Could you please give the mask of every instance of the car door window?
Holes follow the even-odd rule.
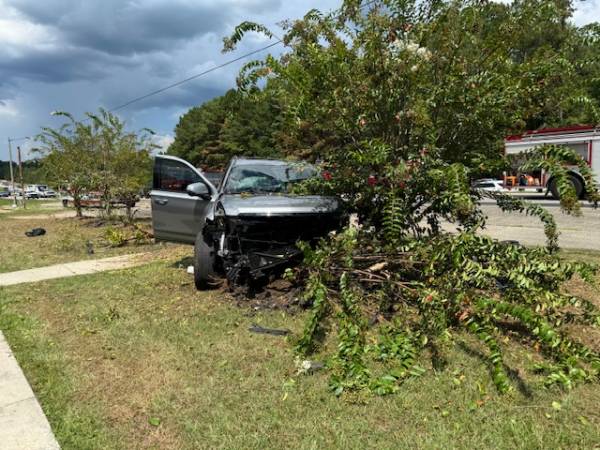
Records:
[[[188,166],[178,161],[163,159],[158,159],[154,166],[154,180],[153,185],[154,189],[158,190],[185,193],[188,185],[202,181],[201,177],[193,170]]]

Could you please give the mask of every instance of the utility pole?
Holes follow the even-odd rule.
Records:
[[[18,146],[17,149],[17,153],[19,169],[20,181],[22,193],[22,197],[23,209],[26,209],[26,199],[24,183],[22,167],[21,152],[20,146]]]
[[[12,142],[11,138],[8,138],[9,157],[10,171],[11,185],[13,196],[14,201],[13,205],[13,209],[17,207],[17,194],[15,189],[15,185],[13,169],[12,148],[11,144]]]
[[[9,152],[10,170],[11,183],[13,194],[13,208],[17,208],[17,192],[15,186],[15,175],[13,169],[12,143],[13,142],[21,141],[30,139],[29,137],[11,138],[9,136],[8,141]],[[25,194],[24,189],[22,193],[23,197],[23,205],[25,202],[25,197],[24,199]],[[20,164],[20,149],[19,152],[19,166]],[[22,168],[20,172],[22,173]],[[22,181],[22,174],[21,178]]]

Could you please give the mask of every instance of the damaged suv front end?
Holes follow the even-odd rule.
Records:
[[[202,233],[205,244],[214,250],[212,257],[198,263],[213,264],[215,274],[219,272],[225,275],[230,284],[241,284],[261,279],[275,272],[280,271],[300,261],[303,255],[296,245],[298,241],[314,242],[328,233],[340,227],[342,216],[339,200],[331,197],[296,195],[290,193],[293,185],[315,175],[315,168],[307,165],[274,160],[234,159],[230,164],[220,188],[211,216],[207,217]]]

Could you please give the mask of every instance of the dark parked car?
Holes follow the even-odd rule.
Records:
[[[234,158],[230,163],[218,188],[200,171],[184,160],[170,156],[156,156],[154,165],[153,188],[151,195],[153,225],[155,238],[160,240],[195,244],[194,277],[198,289],[208,288],[220,274],[226,276],[230,283],[239,284],[264,277],[272,271],[289,266],[302,257],[295,244],[300,240],[311,242],[340,227],[341,215],[339,200],[331,197],[290,195],[289,190],[292,185],[317,174],[315,168],[306,164],[264,159]]]

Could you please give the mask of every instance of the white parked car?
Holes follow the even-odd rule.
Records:
[[[38,185],[38,190],[42,198],[53,198],[57,197],[57,193],[46,185]]]
[[[40,198],[40,193],[34,188],[30,186],[27,186],[25,190],[25,197],[28,199],[36,199]]]
[[[56,192],[51,189],[46,185],[29,185],[26,189],[26,194],[28,198],[54,198],[57,196]]]
[[[497,192],[502,192],[507,191],[502,180],[492,179],[481,179],[477,180],[473,183],[473,188],[484,191]]]

